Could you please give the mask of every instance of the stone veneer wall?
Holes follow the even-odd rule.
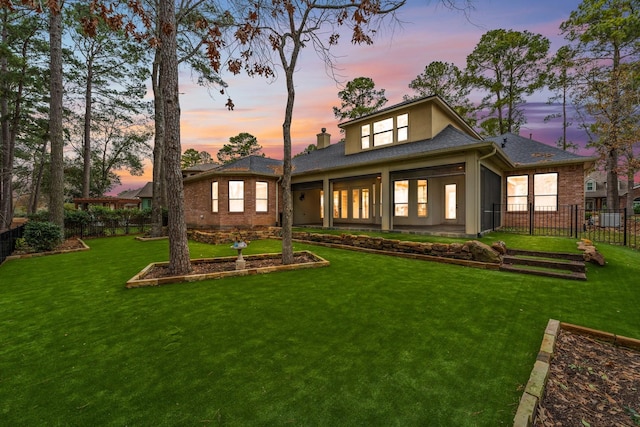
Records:
[[[501,263],[500,252],[481,242],[473,240],[462,243],[440,243],[404,241],[359,235],[343,234],[337,235],[303,232],[293,232],[293,239],[326,245],[341,246],[368,251],[377,251],[398,254],[410,254],[414,255],[472,262],[479,262],[499,265]],[[239,236],[238,231],[199,231],[195,230],[189,232],[189,238],[196,241],[213,244],[229,243],[235,241]],[[270,227],[262,230],[244,230],[240,232],[242,238],[249,241],[272,238],[280,238],[280,227]]]

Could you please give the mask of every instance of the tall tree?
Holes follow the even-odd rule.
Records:
[[[64,146],[63,123],[63,76],[62,53],[62,0],[50,0],[48,3],[50,8],[49,25],[50,51],[50,93],[49,132],[51,144],[49,211],[50,220],[64,231]]]
[[[567,109],[571,101],[570,94],[576,82],[574,75],[575,71],[574,51],[568,46],[562,46],[551,59],[548,63],[548,67],[547,76],[548,80],[547,84],[550,90],[555,94],[547,101],[551,104],[560,102],[561,112],[548,115],[544,119],[545,122],[558,118],[562,119],[562,134],[556,143],[558,147],[564,150],[572,149],[573,150],[577,149],[577,145],[567,139],[567,133],[568,129],[571,125]]]
[[[466,77],[472,86],[488,93],[483,99],[480,108],[489,112],[488,120],[479,124],[487,134],[494,135],[509,132],[518,132],[521,125],[527,122],[521,107],[526,102],[525,97],[542,87],[545,81],[545,61],[549,47],[549,40],[540,34],[534,34],[527,31],[520,32],[511,30],[498,29],[486,32],[467,59]]]
[[[287,92],[287,97],[282,128],[283,136],[283,171],[281,184],[283,191],[282,249],[283,264],[291,264],[293,260],[292,230],[293,208],[291,189],[292,156],[291,151],[291,130],[295,100],[294,75],[301,52],[304,47],[313,46],[326,64],[331,65],[333,60],[329,53],[329,47],[336,44],[340,37],[335,27],[346,26],[350,31],[352,44],[372,44],[376,26],[380,24],[382,18],[393,15],[396,10],[405,4],[405,0],[330,0],[320,1],[290,0],[272,0],[266,1],[238,2],[238,15],[244,18],[235,35],[243,45],[264,43],[260,46],[248,47],[240,55],[246,57],[257,51],[266,54],[273,52],[275,62],[283,69]],[[260,73],[269,75],[271,68],[266,69],[263,63],[248,67],[250,74]]]
[[[21,138],[25,136],[25,128],[35,105],[43,100],[42,94],[47,91],[42,87],[44,70],[33,62],[33,58],[43,58],[40,39],[45,28],[39,17],[27,9],[17,9],[1,8],[0,14],[0,144],[0,230],[8,228],[12,220],[14,208],[13,204],[15,172],[15,161],[22,149]]]
[[[623,64],[634,64],[637,70],[640,51],[640,2],[636,0],[583,0],[576,10],[572,11],[568,20],[562,23],[560,27],[566,39],[573,43],[579,68],[578,73],[583,84],[578,89],[576,97],[594,120],[592,129],[596,131],[597,139],[591,142],[604,159],[607,178],[607,207],[617,209],[619,202],[618,179],[620,153],[625,144],[620,133],[624,116],[624,86],[621,82]]]
[[[163,100],[165,142],[164,147],[164,163],[167,182],[168,222],[169,248],[170,256],[169,269],[171,274],[176,275],[188,274],[191,270],[190,255],[187,238],[187,232],[184,211],[184,195],[181,168],[180,115],[177,46],[177,29],[175,11],[175,2],[171,0],[160,0],[159,15],[161,61],[159,79]]]
[[[144,51],[141,45],[125,35],[122,30],[113,30],[107,24],[104,17],[92,15],[87,4],[73,4],[67,11],[67,26],[72,44],[65,62],[69,65],[66,72],[71,89],[66,92],[74,92],[79,95],[79,104],[84,106],[82,140],[83,177],[81,195],[89,198],[91,183],[92,151],[92,128],[107,128],[111,122],[122,121],[123,117],[144,115],[148,106],[142,101],[146,93],[146,83],[149,73],[143,62]],[[99,21],[88,34],[82,23],[91,18]],[[102,120],[108,121],[104,125],[95,121]]]
[[[182,170],[199,164],[205,164],[212,163],[212,157],[208,152],[204,151],[199,152],[192,148],[188,148],[182,155],[181,160],[181,164]]]
[[[435,61],[428,64],[422,73],[409,83],[408,87],[414,91],[415,95],[405,95],[404,99],[409,100],[427,96],[437,95],[447,102],[455,111],[468,121],[471,125],[475,125],[474,107],[468,97],[471,91],[463,72],[455,64],[439,61]]]
[[[223,92],[227,85],[218,75],[219,63],[211,64],[219,59],[219,50],[222,46],[220,39],[222,35],[221,28],[226,25],[224,15],[218,11],[217,2],[212,2],[201,0],[183,0],[177,6],[176,14],[178,59],[179,64],[186,63],[196,72],[198,84],[205,87],[221,87]],[[153,48],[153,59],[151,79],[154,98],[155,126],[155,131],[153,157],[153,186],[152,225],[151,236],[162,236],[163,209],[167,204],[166,199],[167,195],[165,169],[163,160],[165,133],[162,86],[159,80],[159,76],[161,64],[161,46],[152,44]],[[158,0],[149,0],[146,9],[138,8],[138,12],[142,17],[147,30],[154,33],[153,39],[159,39],[162,30],[160,26]]]
[[[218,151],[217,156],[218,161],[224,164],[230,163],[239,159],[252,155],[261,155],[264,157],[261,146],[258,142],[256,137],[246,132],[242,132],[236,136],[230,137],[228,145],[226,144]]]
[[[341,101],[341,107],[333,107],[333,112],[335,117],[340,120],[359,118],[377,111],[383,107],[388,101],[385,95],[385,89],[376,90],[374,81],[368,77],[359,77],[347,83],[345,89],[338,92],[338,96]]]

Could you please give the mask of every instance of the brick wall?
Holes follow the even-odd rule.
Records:
[[[184,182],[185,204],[185,217],[188,228],[207,229],[253,228],[255,227],[274,226],[278,220],[276,209],[281,210],[281,191],[275,178],[271,178],[248,176],[219,176]],[[229,181],[244,181],[244,212],[229,212]],[[268,207],[267,212],[256,212],[256,199],[255,190],[257,181],[268,182]],[[218,181],[218,212],[212,212],[212,185],[214,181]],[[278,198],[274,197],[278,193]],[[279,204],[276,199],[280,199]]]
[[[572,220],[571,210],[561,207],[572,205],[577,205],[581,208],[584,208],[584,186],[585,172],[582,164],[551,167],[540,167],[533,169],[527,169],[515,171],[506,174],[506,176],[515,176],[528,175],[528,203],[534,203],[534,178],[536,174],[551,173],[558,173],[558,210],[547,212],[536,211],[535,220],[535,227],[544,227],[548,226],[561,227],[570,227]],[[530,219],[529,212],[505,212],[504,217],[503,224],[507,224],[512,227],[527,227]],[[505,190],[503,204],[507,204],[507,195]],[[504,184],[506,189],[506,181]]]

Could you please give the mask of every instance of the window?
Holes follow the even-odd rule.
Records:
[[[408,200],[409,180],[404,180],[400,181],[394,181],[394,212],[395,216],[402,217],[408,217]]]
[[[417,211],[418,217],[427,217],[428,212],[427,207],[427,180],[417,180]]]
[[[406,141],[408,138],[408,114],[402,114],[397,117],[397,141]]]
[[[370,146],[370,126],[368,123],[367,125],[363,125],[361,128],[361,145],[362,149],[368,149]]]
[[[341,213],[340,217],[344,219],[348,218],[348,194],[347,190],[342,190],[340,191],[341,203],[341,209],[340,213]]]
[[[320,192],[320,218],[323,219],[324,219],[324,192],[322,189]]]
[[[557,211],[558,187],[558,173],[547,173],[545,174],[536,174],[534,177],[534,205],[536,211]]]
[[[347,190],[334,190],[333,195],[333,218],[348,218],[348,194]]]
[[[457,184],[445,184],[445,220],[455,220],[457,217]]]
[[[369,198],[369,189],[362,189],[361,194],[361,215],[362,219],[368,219],[369,217],[369,207],[370,203]]]
[[[511,212],[522,211],[527,211],[528,195],[528,175],[523,175],[521,176],[511,176],[507,177],[507,211]]]
[[[594,181],[590,180],[586,182],[586,191],[590,192],[595,191],[596,191],[596,184]]]
[[[374,123],[373,128],[374,135],[373,136],[373,145],[376,146],[388,145],[393,143],[393,118],[389,118]]]
[[[358,189],[353,189],[352,192],[352,216],[355,220],[360,218],[360,190]]]
[[[244,212],[244,181],[229,181],[229,212]]]
[[[268,212],[268,183],[259,181],[256,184],[256,212]]]
[[[218,198],[219,200],[218,191],[218,183],[219,182],[215,181],[211,183],[212,204],[212,212],[217,213],[219,208],[218,205]]]

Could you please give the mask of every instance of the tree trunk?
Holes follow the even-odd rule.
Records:
[[[0,95],[0,148],[0,157],[2,161],[0,165],[0,231],[10,228],[13,215],[13,189],[12,185],[13,175],[13,163],[14,149],[11,145],[9,115],[8,99],[9,93],[9,82],[3,81]],[[7,23],[8,9],[3,9],[2,32],[2,44],[6,45],[8,36]],[[0,61],[0,72],[4,77],[8,72],[8,60],[5,52],[1,54]]]
[[[49,30],[50,38],[50,99],[49,128],[51,143],[51,178],[49,207],[50,221],[57,225],[64,231],[64,160],[63,155],[64,145],[62,124],[63,116],[63,85],[62,62],[62,21],[61,0],[50,1],[50,26]]]
[[[82,197],[86,198],[90,197],[91,163],[91,129],[92,107],[92,84],[93,72],[92,61],[90,58],[87,64],[87,74],[85,100],[84,134],[83,155],[83,170],[82,193]]]
[[[164,159],[167,184],[169,219],[168,226],[170,259],[169,264],[170,273],[174,275],[186,274],[190,272],[191,268],[186,226],[184,214],[184,197],[182,175],[180,165],[181,154],[180,137],[180,115],[177,52],[175,9],[174,2],[170,0],[160,0],[160,20],[161,62],[159,84],[162,89],[165,119],[165,146]]]
[[[166,205],[165,190],[165,179],[163,171],[164,143],[164,119],[163,100],[161,90],[158,83],[159,72],[161,64],[160,51],[156,49],[152,73],[152,88],[154,95],[155,128],[153,158],[153,192],[151,222],[152,222],[151,237],[159,237],[163,235],[163,209]]]
[[[607,209],[619,209],[618,173],[617,171],[618,165],[618,153],[616,147],[610,147],[606,153],[605,166],[607,178],[606,197]]]
[[[287,67],[283,51],[280,52],[282,62],[285,66],[285,72],[287,91],[287,101],[283,126],[283,177],[282,181],[283,197],[282,244],[282,261],[284,265],[294,263],[293,250],[292,231],[293,219],[293,205],[291,185],[292,161],[291,150],[292,150],[291,127],[295,98],[295,88],[293,78],[297,57],[299,50],[299,45],[297,42],[291,57],[291,61]]]

